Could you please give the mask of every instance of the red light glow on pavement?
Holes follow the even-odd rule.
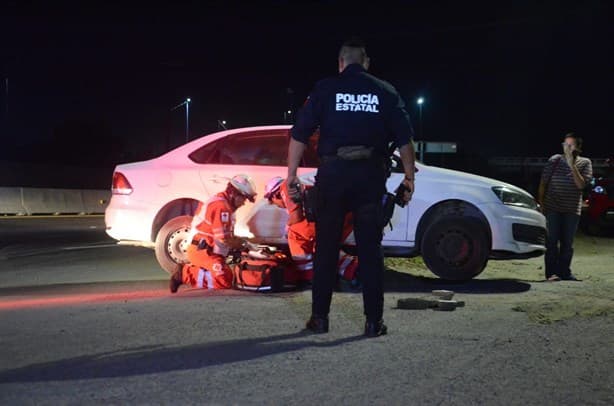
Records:
[[[73,294],[61,296],[39,297],[34,297],[28,296],[24,297],[6,298],[0,300],[0,310],[10,310],[39,307],[48,307],[65,306],[77,304],[81,304],[107,302],[118,302],[132,300],[150,299],[168,296],[168,292],[164,290],[155,291],[150,290],[146,291],[138,291],[115,293],[101,293],[79,294]]]

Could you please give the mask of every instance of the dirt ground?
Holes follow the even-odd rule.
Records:
[[[543,257],[526,260],[498,261],[490,261],[483,273],[470,282],[462,284],[448,284],[446,288],[462,293],[479,293],[481,289],[485,294],[471,296],[472,305],[509,307],[511,311],[524,312],[531,322],[546,324],[573,318],[613,317],[614,313],[614,236],[598,237],[591,236],[578,232],[575,240],[572,272],[582,281],[578,282],[565,281],[549,282],[544,280]],[[390,258],[385,261],[389,269],[412,275],[419,283],[435,285],[442,285],[424,265],[421,258],[404,259]],[[515,294],[505,295],[499,294],[506,292]]]
[[[35,255],[7,257],[0,265],[0,405],[27,404],[205,404],[492,405],[614,405],[614,238],[596,238],[578,234],[573,269],[582,282],[543,282],[543,258],[518,261],[492,261],[480,277],[465,283],[446,283],[432,275],[419,259],[387,259],[386,286],[384,317],[390,334],[374,339],[362,339],[364,320],[361,295],[356,292],[336,292],[333,298],[330,334],[314,336],[301,331],[311,311],[311,291],[258,294],[240,291],[211,291],[182,287],[177,295],[168,294],[167,276],[158,268],[152,252],[134,247],[101,247],[97,249],[40,251]],[[450,289],[467,305],[452,312],[396,309],[398,298],[429,297],[432,289]]]

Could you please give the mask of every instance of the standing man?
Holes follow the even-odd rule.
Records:
[[[548,161],[543,170],[538,191],[538,200],[546,217],[547,225],[547,232],[545,262],[545,276],[548,281],[569,280],[579,280],[572,274],[570,266],[573,254],[573,241],[581,215],[582,191],[592,177],[592,164],[589,158],[579,157],[582,150],[583,140],[572,133],[565,135],[562,145],[564,154],[555,154]]]
[[[388,145],[393,141],[399,149],[406,176],[402,183],[407,189],[403,198],[409,202],[414,189],[414,150],[412,141],[413,131],[402,99],[391,85],[367,73],[369,62],[364,44],[356,39],[342,44],[338,59],[339,75],[318,82],[303,107],[291,132],[288,156],[288,185],[298,184],[297,169],[310,137],[319,126],[318,153],[321,161],[316,178],[316,187],[318,191],[318,204],[316,216],[316,234],[317,248],[315,252],[312,298],[312,314],[305,327],[313,333],[327,333],[329,328],[328,318],[335,278],[342,231],[346,213],[352,211],[363,290],[363,302],[366,319],[364,334],[370,338],[386,334],[387,328],[383,322],[383,255],[381,244],[383,229],[382,198],[386,191],[386,162],[389,158]]]
[[[249,176],[241,174],[230,179],[224,192],[217,193],[205,204],[199,203],[191,225],[193,237],[187,250],[188,264],[180,265],[171,277],[169,284],[170,292],[175,294],[181,284],[188,284],[195,288],[212,289],[232,289],[233,274],[226,262],[226,258],[231,250],[241,248],[244,242],[242,239],[234,236],[235,211],[243,205],[247,199],[254,203],[256,194],[254,184]]]

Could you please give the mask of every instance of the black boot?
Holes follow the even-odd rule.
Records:
[[[306,330],[316,334],[320,334],[327,333],[329,329],[329,322],[328,317],[323,317],[316,315],[312,315],[306,324]]]
[[[172,274],[169,283],[169,288],[171,293],[175,293],[177,292],[179,287],[182,283],[182,273],[183,265],[179,264],[178,264],[175,270]]]
[[[365,324],[365,330],[364,334],[368,337],[376,337],[387,334],[387,326],[382,322],[384,321],[380,319],[380,320],[376,322],[372,322],[368,321]]]

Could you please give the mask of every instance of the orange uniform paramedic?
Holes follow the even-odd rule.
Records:
[[[280,177],[275,177],[270,180],[265,187],[265,197],[273,204],[286,210],[288,214],[287,228],[289,249],[294,263],[302,281],[311,281],[313,274],[313,254],[315,250],[315,223],[308,221],[304,215],[302,204],[294,202],[289,196],[287,181]],[[355,279],[358,266],[358,259],[340,250],[339,264],[339,274],[343,279],[351,281]],[[346,218],[341,241],[346,241],[352,232],[353,228],[350,214]]]
[[[212,289],[232,289],[232,272],[225,260],[231,250],[241,248],[244,241],[234,235],[235,211],[244,204],[246,200],[254,201],[256,195],[254,183],[248,175],[235,175],[228,183],[225,191],[215,195],[205,204],[199,203],[191,225],[193,238],[187,250],[187,256],[189,263],[179,267],[171,277],[169,286],[171,293],[175,293],[181,284],[187,284],[195,288]]]

